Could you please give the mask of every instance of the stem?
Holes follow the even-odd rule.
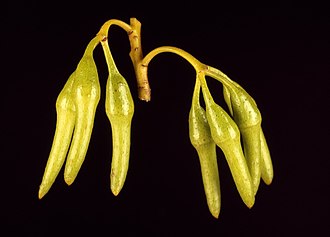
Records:
[[[136,77],[138,90],[138,96],[140,100],[149,101],[150,101],[151,95],[151,90],[149,84],[148,78],[142,73],[144,70],[143,66],[141,66],[143,58],[142,48],[141,41],[141,24],[136,18],[132,18],[131,17],[130,22],[132,29],[128,34],[131,48],[129,55],[133,64],[134,69]]]
[[[97,37],[98,39],[101,43],[105,57],[108,66],[109,72],[112,70],[117,70],[112,56],[110,50],[108,43],[108,32],[111,25],[116,25],[120,27],[126,31],[127,33],[131,31],[133,31],[132,30],[131,26],[122,21],[115,19],[110,19],[102,25],[99,32],[97,33]]]
[[[103,40],[107,39],[109,29],[111,25],[116,25],[120,27],[128,33],[129,32],[132,30],[131,26],[124,22],[120,20],[115,19],[111,19],[104,23],[100,29],[100,30],[97,34],[99,37],[99,41],[105,41]]]
[[[198,79],[201,85],[202,89],[202,91],[205,103],[208,105],[209,103],[214,101],[212,96],[210,92],[206,82],[205,75],[200,73],[199,75],[198,73]]]
[[[108,68],[109,73],[111,73],[115,71],[119,71],[118,70],[114,62],[114,60],[111,53],[110,48],[108,44],[108,41],[106,40],[102,41],[101,42],[101,43],[104,53],[106,61]]]
[[[225,85],[231,88],[233,87],[233,81],[225,74],[219,70],[208,65],[207,70],[205,70],[205,75],[209,76],[219,81]]]
[[[99,37],[97,36],[95,36],[89,43],[87,46],[85,51],[84,54],[88,54],[92,55],[95,48],[99,43],[100,41],[99,42]]]
[[[199,73],[207,69],[207,67],[206,65],[202,63],[190,54],[187,52],[179,48],[170,46],[163,46],[155,49],[148,53],[148,55],[146,55],[142,61],[142,66],[147,67],[152,58],[156,56],[157,54],[167,52],[174,53],[182,57],[188,61],[195,69],[197,73]]]
[[[198,74],[196,77],[195,85],[194,89],[192,103],[194,104],[198,104],[199,106],[200,102],[200,89],[201,85],[200,80],[198,77]]]
[[[170,46],[163,46],[155,49],[150,52],[137,64],[135,69],[137,78],[144,84],[141,85],[149,88],[149,91],[148,98],[143,100],[149,101],[150,99],[150,89],[149,85],[147,72],[148,68],[148,65],[153,58],[157,55],[161,53],[167,52],[174,53],[182,57],[188,61],[194,68],[196,70],[197,74],[204,73],[208,66],[202,63],[190,54],[182,49]]]
[[[138,95],[141,100],[150,101],[150,97],[151,91],[147,77],[142,77],[138,69],[141,62],[143,58],[141,42],[141,23],[135,18],[131,18],[130,21],[131,26],[122,21],[114,19],[112,19],[103,24],[103,25],[98,33],[99,40],[101,43],[106,58],[107,64],[109,60],[113,60],[112,55],[111,57],[110,50],[108,44],[108,31],[111,25],[116,25],[120,27],[126,31],[129,37],[130,44],[131,50],[129,54],[135,71],[137,83],[138,91]]]

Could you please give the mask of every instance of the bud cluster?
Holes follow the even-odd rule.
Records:
[[[208,206],[212,215],[217,218],[220,212],[220,184],[216,151],[216,147],[220,148],[224,154],[240,196],[245,204],[250,208],[254,205],[255,198],[261,178],[266,184],[271,184],[273,177],[273,168],[267,144],[261,126],[261,115],[255,101],[243,88],[220,71],[212,67],[203,64],[184,50],[169,46],[160,47],[153,50],[143,58],[140,35],[141,24],[133,17],[130,25],[118,20],[109,20],[101,28],[99,32],[89,43],[76,69],[71,75],[58,97],[56,102],[57,120],[55,135],[39,191],[40,199],[48,192],[60,171],[66,159],[64,175],[65,182],[70,185],[74,182],[85,158],[91,137],[96,109],[100,98],[100,87],[97,69],[93,57],[93,50],[101,42],[109,72],[106,88],[105,110],[111,125],[112,133],[112,146],[113,150],[110,175],[111,189],[114,195],[119,194],[125,182],[129,166],[131,131],[131,125],[134,112],[134,104],[129,87],[125,79],[118,70],[113,59],[108,42],[108,30],[111,25],[118,25],[128,33],[131,49],[130,56],[135,70],[140,100],[150,101],[150,88],[147,74],[149,61],[159,53],[168,52],[174,53],[186,59],[196,69],[196,79],[189,116],[189,135],[191,143],[198,153],[205,192]],[[229,114],[214,101],[206,82],[206,75],[222,82],[224,100],[228,106]],[[205,110],[200,103],[200,95],[201,91],[205,104]]]

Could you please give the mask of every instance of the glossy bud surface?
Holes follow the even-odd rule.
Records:
[[[206,84],[202,85],[203,94],[206,106],[206,114],[208,122],[210,126],[212,137],[215,142],[220,148],[223,152],[225,156],[230,169],[238,191],[243,201],[247,206],[251,208],[254,203],[254,195],[253,186],[248,168],[241,146],[240,137],[240,133],[238,128],[236,124],[228,114],[218,105],[214,101],[208,89]]]
[[[209,209],[213,216],[217,218],[220,212],[221,199],[220,192],[220,183],[218,171],[218,167],[216,153],[216,146],[212,138],[210,128],[207,121],[205,110],[201,107],[199,102],[200,86],[199,80],[197,79],[193,95],[192,104],[189,115],[189,134],[190,140],[197,152],[199,157],[204,188]]]
[[[112,58],[113,57],[108,57],[108,62],[109,75],[106,88],[106,112],[110,122],[112,130],[112,136],[113,152],[112,156],[110,180],[111,182],[111,189],[114,195],[118,195],[122,188],[125,182],[129,165],[131,130],[131,125],[134,112],[134,104],[129,87],[124,77],[119,72]]]

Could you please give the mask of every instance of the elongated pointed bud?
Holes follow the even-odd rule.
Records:
[[[74,72],[68,80],[58,97],[56,103],[57,119],[55,135],[54,137],[52,146],[43,177],[42,182],[39,189],[39,200],[49,191],[63,165],[71,140],[76,116],[74,103],[71,94],[72,90],[72,86],[74,82]]]
[[[84,54],[78,65],[74,75],[75,75],[75,81],[73,85],[72,94],[76,110],[76,121],[74,133],[71,146],[69,152],[66,163],[64,175],[65,182],[69,185],[73,183],[78,173],[85,158],[90,140],[94,123],[95,112],[100,98],[100,88],[97,69],[93,57],[93,51],[98,42],[96,37],[88,45]]]
[[[209,123],[212,137],[216,144],[220,147],[223,152],[225,156],[233,177],[235,183],[238,191],[244,203],[250,208],[253,206],[255,200],[254,195],[254,191],[253,186],[247,164],[241,147],[240,138],[240,133],[238,128],[236,124],[226,112],[218,105],[214,101],[209,91],[205,82],[202,86],[203,94],[206,106],[206,114],[208,122]]]
[[[205,110],[201,107],[199,101],[200,87],[200,83],[197,77],[193,95],[192,104],[189,115],[189,132],[190,140],[197,152],[199,157],[204,188],[208,206],[211,213],[214,217],[218,218],[220,211],[221,200],[220,191],[220,181],[218,171],[217,159],[216,154],[216,146],[212,138],[210,129],[207,121],[206,116]]]
[[[224,90],[225,100],[233,116],[234,120],[238,126],[242,136],[245,157],[249,168],[252,180],[254,187],[254,192],[256,193],[258,189],[260,181],[261,173],[260,163],[261,155],[261,143],[260,139],[261,123],[262,118],[259,110],[255,102],[251,96],[239,85],[235,82],[231,80],[231,86],[224,86]]]
[[[269,185],[272,183],[273,177],[274,175],[272,162],[270,154],[266,140],[263,132],[261,128],[260,138],[261,142],[261,177],[264,182],[268,185]]]
[[[109,70],[109,75],[106,88],[106,104],[105,106],[107,115],[111,124],[112,132],[113,152],[112,156],[110,180],[111,182],[111,189],[114,195],[118,195],[122,188],[125,182],[129,165],[131,129],[131,124],[134,111],[134,104],[129,87],[125,79],[118,71],[109,51],[109,56],[107,61]]]

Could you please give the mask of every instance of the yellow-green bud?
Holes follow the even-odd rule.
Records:
[[[254,195],[253,186],[248,168],[241,146],[240,137],[240,133],[238,128],[236,124],[232,119],[220,106],[215,103],[205,82],[202,86],[203,95],[206,106],[206,114],[207,118],[210,128],[212,137],[216,144],[220,147],[223,152],[225,156],[233,177],[235,183],[238,191],[244,203],[250,208],[254,205]]]
[[[76,110],[76,119],[74,132],[71,145],[67,159],[64,174],[65,182],[69,185],[73,183],[78,173],[85,158],[90,140],[91,137],[96,109],[100,98],[100,88],[97,69],[93,57],[93,50],[95,46],[92,40],[85,52],[85,53],[78,65],[74,75],[75,79],[72,90],[72,96]]]
[[[189,132],[190,140],[192,144],[196,150],[198,154],[200,163],[204,189],[209,209],[212,215],[217,218],[220,212],[221,199],[220,192],[220,182],[219,178],[217,161],[216,152],[216,146],[212,138],[210,128],[207,121],[206,116],[205,110],[201,107],[199,101],[200,87],[200,83],[197,77],[193,96],[192,103],[189,115]]]
[[[111,189],[114,195],[118,195],[122,188],[126,179],[129,163],[130,149],[131,127],[132,118],[134,113],[134,104],[129,87],[126,81],[117,69],[112,57],[107,60],[109,72],[106,88],[106,102],[105,106],[107,115],[111,124],[112,132],[113,149],[110,178],[111,182]]]
[[[74,72],[69,78],[59,95],[56,102],[56,107],[57,117],[56,128],[52,146],[43,177],[42,182],[39,189],[39,195],[38,193],[40,199],[48,192],[55,180],[64,163],[71,140],[74,127],[76,114],[75,107],[73,100],[71,96],[72,86],[74,82]]]
[[[224,85],[224,92],[225,100],[241,133],[243,142],[244,152],[250,172],[252,180],[254,187],[254,193],[256,193],[258,189],[260,181],[261,172],[260,165],[260,155],[261,148],[260,141],[261,119],[261,115],[259,110],[255,102],[251,96],[240,86],[235,82],[232,81],[232,85],[228,87]]]
[[[266,140],[262,128],[261,130],[260,136],[261,144],[261,177],[264,182],[268,185],[269,185],[272,183],[273,177],[274,175],[272,162],[270,154]]]
[[[69,185],[74,181],[85,158],[92,131],[95,112],[100,96],[100,89],[97,71],[95,63],[93,59],[93,50],[99,42],[97,36],[91,40],[86,49],[85,52],[76,69],[71,75],[58,97],[56,102],[57,120],[55,135],[43,178],[42,182],[39,189],[39,198],[42,198],[48,191],[54,182],[63,164],[71,142],[71,145],[65,167],[64,178]],[[71,141],[72,133],[74,133],[72,141]]]

